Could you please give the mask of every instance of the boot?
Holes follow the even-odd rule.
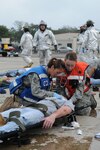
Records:
[[[8,109],[13,107],[14,103],[14,99],[11,97],[7,97],[4,102],[1,106],[0,108],[0,112],[2,112]]]
[[[0,113],[0,126],[2,126],[6,124],[6,121]]]
[[[11,108],[17,108],[21,107],[22,103],[21,105],[20,102],[16,96],[15,99],[11,96],[9,97],[7,97],[4,102],[0,107],[0,112],[2,112]]]
[[[97,111],[95,109],[91,109],[89,116],[93,117],[97,117]]]
[[[91,95],[90,102],[91,100],[91,109],[95,109],[97,107],[97,103],[94,97],[94,95]]]

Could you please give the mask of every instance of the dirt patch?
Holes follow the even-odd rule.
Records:
[[[20,147],[19,148],[16,144],[15,146],[14,143],[10,144],[12,143],[5,144],[0,146],[0,150],[48,150],[46,149],[51,150],[88,150],[91,143],[92,139],[91,137],[87,137],[80,140],[82,141],[78,141],[72,137],[61,137],[61,138],[54,135],[43,134],[41,135],[35,135],[34,138],[31,139],[31,143],[27,145],[23,145]]]

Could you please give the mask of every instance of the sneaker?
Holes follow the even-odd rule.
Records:
[[[100,139],[100,132],[98,133],[94,136],[96,139]]]
[[[97,92],[98,90],[99,92],[99,87],[93,87],[93,91]]]
[[[90,99],[91,103],[91,109],[95,109],[97,107],[97,103],[93,95],[92,94]]]
[[[22,67],[25,68],[30,68],[33,64],[34,63],[29,63],[29,65]]]
[[[24,68],[29,68],[28,64],[27,66],[21,67]]]
[[[29,63],[28,67],[30,68],[33,64],[33,62]]]

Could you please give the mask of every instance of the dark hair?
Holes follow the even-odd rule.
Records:
[[[65,64],[63,60],[55,58],[52,58],[47,65],[48,68],[51,68],[53,65],[55,69],[61,69],[59,68],[63,69],[61,68],[65,69]]]
[[[92,20],[88,20],[86,23],[87,27],[91,27],[94,26],[94,22]]]
[[[44,25],[45,27],[43,30],[41,27],[42,24],[40,25],[39,26],[40,31],[45,31],[47,27],[48,26]]]
[[[24,27],[24,32],[29,32],[29,29]]]
[[[65,61],[66,60],[69,59],[67,60],[77,61],[77,57],[76,52],[70,51],[72,52],[68,52],[65,57]]]
[[[86,31],[86,25],[84,25],[80,27],[80,33],[82,33]]]

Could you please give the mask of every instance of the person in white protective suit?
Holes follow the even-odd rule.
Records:
[[[77,52],[80,54],[84,53],[86,50],[83,46],[84,40],[84,34],[86,30],[86,25],[82,25],[80,28],[80,32],[77,39]]]
[[[94,22],[90,20],[89,19],[86,23],[87,29],[85,32],[84,37],[84,43],[83,44],[86,49],[87,49],[87,53],[88,57],[93,57],[91,58],[95,59],[97,58],[96,54],[97,56],[98,48],[98,32],[94,27]]]
[[[57,44],[54,34],[52,33],[53,32],[47,29],[47,25],[42,19],[41,22],[40,21],[38,32],[37,30],[34,36],[34,40],[33,45],[34,51],[37,47],[38,51],[38,52],[40,60],[40,65],[47,65],[49,61],[52,57],[51,45],[52,46],[53,44],[55,49],[57,52]]]
[[[22,50],[22,51],[21,55],[23,59],[26,63],[27,65],[23,68],[27,68],[28,66],[28,68],[32,66],[33,62],[32,60],[32,56],[33,42],[33,36],[30,34],[29,29],[28,27],[24,27],[23,30],[24,28],[24,32],[21,38],[20,43],[20,47]]]

